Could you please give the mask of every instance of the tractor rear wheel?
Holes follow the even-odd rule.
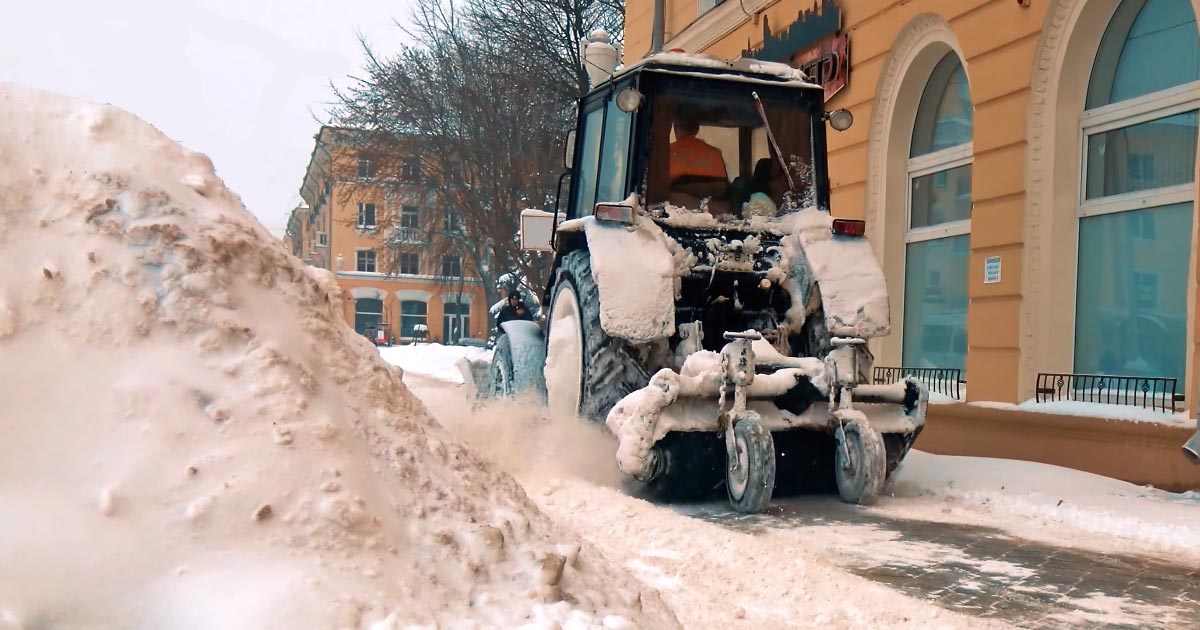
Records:
[[[573,413],[591,421],[604,422],[610,410],[626,395],[649,383],[649,374],[640,364],[629,342],[606,335],[600,324],[599,291],[591,271],[590,253],[586,250],[576,250],[563,257],[555,286],[548,321],[545,375],[548,402],[552,413]]]

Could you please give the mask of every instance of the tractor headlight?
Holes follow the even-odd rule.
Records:
[[[832,127],[839,132],[849,129],[852,125],[854,120],[852,115],[847,109],[841,109],[827,113],[826,117]]]
[[[621,111],[628,113],[635,111],[639,107],[643,97],[641,93],[636,88],[630,87],[623,90],[616,95],[616,104]]]

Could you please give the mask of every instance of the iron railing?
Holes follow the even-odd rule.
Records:
[[[1064,400],[1133,406],[1173,413],[1177,411],[1176,403],[1184,401],[1184,396],[1177,393],[1177,379],[1172,377],[1121,376],[1061,373],[1038,373],[1035,396],[1038,403]]]
[[[902,367],[875,366],[873,370],[873,380],[875,384],[890,384],[911,376],[924,383],[930,391],[937,392],[955,399],[961,399],[961,385],[966,383],[961,377],[961,370],[956,368]]]

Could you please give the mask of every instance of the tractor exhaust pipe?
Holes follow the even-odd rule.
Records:
[[[650,54],[662,53],[665,26],[664,21],[664,6],[665,0],[654,0],[653,9],[652,36]]]
[[[1200,428],[1183,446],[1182,450],[1185,457],[1193,464],[1200,465]]]

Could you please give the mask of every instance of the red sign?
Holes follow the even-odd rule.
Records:
[[[821,42],[821,43],[793,56],[791,64],[800,69],[814,82],[824,87],[824,99],[827,103],[833,96],[847,85],[849,74],[849,42],[847,34],[838,34]]]

